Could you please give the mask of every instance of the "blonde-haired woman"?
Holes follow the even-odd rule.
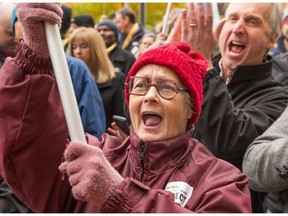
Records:
[[[125,76],[122,72],[117,72],[116,70],[110,61],[105,49],[105,45],[103,40],[99,33],[94,28],[79,27],[71,34],[69,42],[67,51],[68,55],[73,56],[82,60],[86,63],[89,68],[94,79],[97,85],[102,98],[105,110],[106,118],[106,129],[112,124],[112,115],[119,115],[123,116],[124,114],[123,107],[124,109],[124,92],[123,92]]]

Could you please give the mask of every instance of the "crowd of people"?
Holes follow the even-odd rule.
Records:
[[[122,7],[112,16],[103,16],[99,22],[95,22],[91,14],[73,15],[72,8],[54,3],[0,3],[0,61],[0,213],[62,213],[66,212],[95,213],[105,212],[110,213],[186,213],[190,212],[205,213],[288,213],[288,165],[285,157],[288,147],[288,131],[286,126],[288,115],[288,72],[288,15],[283,14],[282,3],[229,3],[222,18],[214,29],[212,3],[190,3],[175,17],[171,18],[168,29],[165,33],[148,30],[137,22],[137,16],[130,7]],[[70,139],[45,36],[44,22],[58,24],[65,54],[85,134],[86,143]],[[114,115],[125,117],[130,127],[130,134],[125,133],[113,120]]]

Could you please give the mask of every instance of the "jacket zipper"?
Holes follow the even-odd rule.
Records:
[[[142,169],[141,178],[141,183],[144,177],[144,157],[145,145],[143,141],[141,139],[140,142],[140,161]]]

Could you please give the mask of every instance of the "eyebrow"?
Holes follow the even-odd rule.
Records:
[[[262,23],[263,18],[252,14],[245,16],[245,19],[254,19],[258,21],[261,21]]]
[[[249,18],[248,19],[254,18],[252,19],[263,20],[260,18],[262,17],[254,14],[255,13],[249,12],[243,14],[242,12],[241,15],[238,11],[234,11],[232,12],[229,13],[229,11],[226,15],[226,17],[235,16],[244,16],[245,19]]]

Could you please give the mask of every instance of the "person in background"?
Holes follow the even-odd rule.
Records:
[[[149,49],[154,42],[155,44],[156,39],[156,35],[153,33],[145,33],[142,37],[139,44],[139,48],[136,54],[135,55],[136,58],[140,57],[143,53]]]
[[[112,64],[105,49],[105,45],[102,38],[98,32],[95,28],[80,27],[73,32],[70,36],[70,40],[67,48],[68,55],[78,58],[84,61],[89,68],[99,90],[104,105],[106,121],[106,129],[110,126],[113,121],[112,118],[113,115],[117,115],[124,116],[124,95],[123,91],[124,87],[125,74],[121,72],[117,72],[115,68]]]
[[[256,191],[263,192],[269,192],[265,201],[266,213],[288,213],[288,165],[287,161],[288,147],[288,106],[279,118],[261,135],[254,140],[248,147],[244,156],[243,163],[243,171],[249,178],[249,187]]]
[[[99,23],[105,20],[109,20],[108,19],[107,15],[103,14],[102,14],[99,19],[98,23]]]
[[[115,23],[116,23],[115,20],[116,15],[114,11],[113,13],[111,13],[108,17],[108,19]]]
[[[272,55],[273,57],[273,62],[272,77],[286,88],[288,88],[288,51],[287,53],[288,47],[288,15],[286,15],[282,22],[281,27],[281,33],[277,40],[277,47],[271,50],[268,54]]]
[[[71,78],[77,102],[84,131],[90,134],[96,136],[101,141],[101,136],[106,130],[106,124],[104,104],[100,93],[97,87],[91,74],[90,70],[84,62],[78,58],[72,57],[67,55],[66,58]]]
[[[122,49],[118,43],[118,30],[116,24],[109,20],[104,20],[97,25],[97,30],[103,39],[105,44],[106,50],[108,54],[110,60],[116,69],[117,69],[125,74],[125,76],[127,75],[130,69],[134,63],[135,62],[135,58],[131,53],[126,50]]]
[[[273,62],[272,77],[277,81],[282,84],[285,88],[288,88],[288,52],[284,52],[286,53],[281,53],[276,56],[273,57]]]
[[[0,20],[0,68],[1,68],[5,60],[8,56],[10,56],[14,57],[18,50],[19,43],[20,37],[16,37],[16,35],[14,31],[13,30],[12,26],[14,26],[16,21],[15,10],[15,4],[11,3],[0,3],[0,15],[1,13]],[[16,28],[18,28],[18,24],[16,24]]]
[[[277,40],[277,47],[269,51],[269,55],[273,56],[274,57],[282,53],[286,53],[288,49],[288,15],[286,15],[282,21],[280,31],[280,35]]]
[[[251,211],[250,196],[247,177],[232,165],[214,156],[199,142],[191,137],[193,126],[201,112],[202,92],[202,84],[207,68],[207,60],[199,53],[191,52],[188,44],[181,42],[171,43],[145,53],[135,62],[126,79],[127,87],[125,91],[126,100],[131,112],[132,126],[130,130],[130,138],[123,142],[115,137],[104,134],[101,143],[94,137],[86,134],[87,144],[76,141],[70,142],[58,91],[45,38],[43,22],[60,23],[62,12],[57,4],[40,3],[32,8],[30,3],[17,4],[18,17],[23,27],[24,37],[16,58],[7,60],[0,74],[0,101],[6,101],[0,104],[0,171],[17,196],[35,212],[114,212],[131,213],[142,212],[159,213],[202,212],[206,213],[235,212],[247,213]],[[67,177],[63,178],[57,167],[62,162],[59,168]],[[38,16],[31,16],[31,11],[36,9]],[[17,98],[16,102],[10,98]]]
[[[133,54],[134,56],[137,51],[139,46],[139,42],[141,38],[146,32],[146,30],[136,22],[136,16],[134,12],[131,8],[127,7],[124,7],[115,12],[115,22],[117,25],[118,29],[120,32],[120,45],[123,49],[127,50]]]
[[[276,41],[279,27],[281,23],[281,4],[273,3],[230,3],[225,13],[225,18],[221,20],[214,33],[212,28],[213,22],[212,8],[210,3],[205,4],[205,11],[202,3],[194,4],[190,2],[188,10],[182,11],[181,29],[175,33],[181,33],[182,39],[190,44],[192,50],[202,53],[209,61],[209,69],[204,80],[204,96],[201,115],[195,125],[194,137],[199,140],[216,156],[231,163],[242,170],[242,163],[245,152],[254,139],[260,135],[279,117],[286,107],[288,100],[288,92],[282,85],[274,80],[271,76],[273,62],[267,54]],[[253,212],[263,212],[263,201],[266,194],[251,191]],[[218,42],[220,55],[210,58]]]
[[[97,30],[102,37],[104,41],[106,47],[106,51],[108,55],[111,62],[116,69],[117,70],[124,73],[126,78],[128,73],[135,61],[136,60],[133,54],[132,54],[128,51],[121,48],[118,42],[118,30],[116,24],[109,20],[107,20],[100,22],[97,26]],[[124,109],[123,111],[129,125],[131,123],[129,113],[126,104],[124,104]],[[111,127],[115,127],[116,122],[115,124],[113,121]],[[111,132],[109,126],[107,130],[110,134]],[[114,133],[113,131],[112,134]]]
[[[61,5],[61,8],[63,11],[62,23],[61,24],[60,33],[62,41],[63,46],[65,51],[67,50],[68,40],[69,42],[69,35],[67,33],[71,25],[72,11],[73,10],[69,7],[65,5]]]
[[[71,19],[71,23],[70,27],[68,31],[69,35],[76,29],[80,27],[94,28],[95,26],[95,22],[93,16],[89,14],[81,14],[76,16]]]

